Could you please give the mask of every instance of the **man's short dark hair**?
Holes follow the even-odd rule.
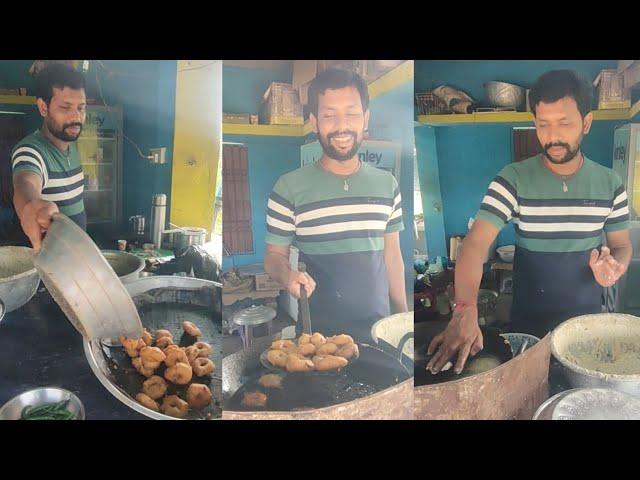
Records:
[[[529,101],[531,110],[535,117],[536,107],[539,102],[548,103],[553,103],[565,97],[569,97],[574,99],[580,113],[583,118],[591,111],[592,93],[591,84],[581,77],[576,72],[569,70],[554,70],[545,73],[537,79],[530,92]]]
[[[369,100],[368,86],[364,79],[358,74],[354,72],[342,69],[333,68],[322,71],[313,79],[309,87],[308,95],[309,109],[317,117],[318,111],[319,96],[329,89],[338,89],[353,86],[357,89],[360,95],[363,111],[368,110]]]
[[[53,95],[53,87],[61,89],[68,87],[74,90],[86,89],[86,83],[83,74],[75,70],[69,66],[61,63],[57,63],[49,66],[37,74],[35,81],[36,85],[35,90],[36,98],[42,98],[48,105]]]

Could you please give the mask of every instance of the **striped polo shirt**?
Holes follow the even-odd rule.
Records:
[[[37,130],[20,141],[14,148],[12,152],[12,164],[13,172],[28,171],[38,174],[42,180],[42,199],[56,204],[61,212],[70,218],[82,228],[86,230],[86,216],[83,199],[84,183],[84,177],[76,144],[70,142],[67,154],[62,153]]]
[[[592,161],[585,156],[583,167],[572,177],[565,180],[566,192],[562,178],[552,173],[544,164],[543,156],[539,155],[517,163],[507,165],[490,184],[476,218],[489,222],[501,230],[509,221],[513,221],[516,234],[516,252],[514,260],[514,291],[511,319],[514,331],[542,336],[563,321],[575,315],[601,312],[602,287],[598,285],[588,264],[591,250],[602,245],[606,233],[629,228],[629,212],[626,192],[621,180],[615,172]]]
[[[349,333],[365,341],[370,341],[370,329],[374,322],[390,314],[389,287],[384,260],[384,234],[403,230],[401,197],[397,181],[390,173],[365,164],[347,180],[348,186],[346,191],[344,179],[325,171],[317,162],[284,175],[277,182],[268,200],[266,242],[275,245],[294,245],[299,249],[301,261],[305,262],[308,272],[316,282],[316,289],[309,301],[313,328],[326,334]]]

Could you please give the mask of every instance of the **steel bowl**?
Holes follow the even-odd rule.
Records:
[[[640,420],[640,399],[617,390],[597,388],[586,388],[573,391],[562,397],[553,408],[552,415],[552,420]]]
[[[401,354],[406,355],[409,359],[413,360],[414,356],[414,348],[413,325],[414,311],[409,311],[385,317],[375,322],[371,329],[371,335],[375,343],[379,345],[387,345]]]
[[[0,420],[19,420],[23,409],[28,406],[38,406],[49,403],[54,403],[66,400],[70,400],[67,409],[75,415],[75,420],[85,420],[85,412],[83,404],[75,394],[67,390],[56,387],[43,387],[27,391],[16,396],[3,405],[0,409]]]
[[[123,283],[127,283],[140,278],[140,274],[145,267],[145,263],[144,259],[130,253],[117,250],[102,250],[101,252],[104,257]]]
[[[532,420],[552,420],[553,413],[554,409],[559,402],[561,400],[566,396],[571,393],[581,389],[572,389],[565,391],[561,392],[549,398],[543,403],[539,406],[534,415]]]
[[[28,302],[36,293],[40,281],[40,277],[33,263],[33,254],[31,248],[15,246],[0,247],[0,298],[4,300],[6,312],[10,312],[18,309]]]
[[[553,355],[562,365],[564,375],[572,387],[579,388],[609,388],[640,397],[640,374],[622,374],[608,373],[587,368],[578,364],[572,352],[582,348],[607,348],[607,340],[622,339],[630,345],[637,345],[637,352],[640,352],[640,318],[631,315],[610,313],[578,316],[565,321],[552,332],[551,341],[551,351]]]
[[[498,255],[503,262],[512,263],[514,259],[515,253],[515,245],[506,245],[508,246],[497,247],[496,251]]]
[[[488,103],[493,107],[510,108],[519,109],[525,106],[526,96],[526,89],[517,85],[498,81],[489,81],[484,84],[485,92]]]
[[[511,350],[514,356],[518,355],[520,353],[520,349],[524,342],[527,341],[527,344],[525,348],[525,351],[530,348],[537,344],[540,340],[539,338],[532,335],[519,333],[505,333],[500,335],[507,340],[511,348]]]

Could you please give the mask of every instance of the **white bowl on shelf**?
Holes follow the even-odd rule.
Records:
[[[503,246],[496,249],[496,251],[503,262],[512,263],[514,259],[515,249],[515,245],[506,245],[508,246]]]

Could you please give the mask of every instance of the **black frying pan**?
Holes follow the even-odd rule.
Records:
[[[412,373],[398,359],[375,347],[365,344],[359,344],[360,358],[338,372],[323,372],[323,376],[312,372],[298,373],[278,373],[282,378],[282,389],[263,388],[258,381],[263,374],[275,372],[262,368],[246,378],[242,385],[226,402],[224,408],[233,411],[289,411],[320,408],[350,401],[365,397],[390,387],[410,378]],[[242,404],[245,392],[261,391],[267,395],[267,404],[263,407],[248,407]]]
[[[513,358],[513,354],[509,345],[504,338],[500,336],[499,331],[495,329],[486,327],[481,327],[484,349],[474,357],[469,357],[463,371],[458,375],[453,371],[453,367],[446,371],[442,371],[436,374],[426,370],[426,366],[431,357],[427,355],[428,346],[434,337],[438,334],[443,331],[448,322],[427,322],[416,324],[416,337],[418,346],[415,351],[415,369],[414,367],[415,386],[428,385],[437,384],[461,379],[468,375],[467,368],[471,359],[478,358],[482,356],[492,356],[497,358],[502,364]],[[455,364],[456,357],[451,359],[451,362]]]

